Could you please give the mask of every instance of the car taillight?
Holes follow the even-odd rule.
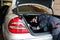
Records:
[[[23,22],[19,17],[14,17],[16,18],[11,19],[8,25],[8,30],[12,33],[28,33],[28,29],[26,28],[24,23]]]

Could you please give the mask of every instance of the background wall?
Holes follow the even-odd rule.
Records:
[[[54,13],[55,15],[59,15],[60,17],[60,0],[55,0],[53,8],[54,9]]]

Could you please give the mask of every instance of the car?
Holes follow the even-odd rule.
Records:
[[[2,26],[4,26],[2,28],[3,32],[4,40],[52,40],[52,36],[47,29],[45,32],[42,28],[42,30],[35,30],[31,29],[32,25],[34,25],[33,23],[31,26],[30,22],[30,19],[42,14],[39,13],[53,14],[52,13],[52,8],[51,10],[52,6],[51,8],[52,4],[51,6],[52,3],[53,5],[52,0],[47,1],[49,0],[28,0],[30,1],[26,0],[12,0],[12,4],[8,11],[6,17],[5,15],[5,19],[4,22]],[[33,26],[33,28],[34,28],[34,27]],[[45,29],[46,29],[46,28],[45,27]]]

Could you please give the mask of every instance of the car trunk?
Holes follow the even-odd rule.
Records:
[[[20,11],[20,15],[22,13],[25,19],[30,26],[30,29],[35,33],[38,33],[47,32],[47,27],[45,32],[44,29],[38,30],[33,30],[31,27],[31,26],[35,26],[35,29],[37,25],[38,27],[38,23],[31,23],[30,21],[37,16],[43,14],[43,13],[48,14],[52,13],[51,12],[51,10],[49,9],[45,9],[48,7],[44,8],[40,7],[41,8],[36,7],[33,5],[25,5],[23,6],[19,6],[18,9],[19,13]],[[16,8],[12,10],[14,11],[12,12],[16,13],[16,9],[18,8]],[[49,10],[49,11],[48,12],[48,10]]]

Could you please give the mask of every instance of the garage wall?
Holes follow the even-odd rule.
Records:
[[[60,0],[55,0],[54,5],[54,13],[55,15],[59,15],[60,17]]]

